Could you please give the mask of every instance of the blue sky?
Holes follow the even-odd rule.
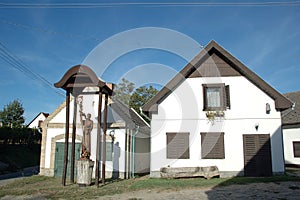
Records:
[[[84,2],[64,0],[66,1],[15,1],[11,3],[0,2],[0,41],[2,45],[0,49],[1,54],[0,61],[1,70],[0,77],[0,109],[15,99],[19,99],[23,103],[27,123],[41,111],[51,113],[58,105],[64,101],[64,92],[51,86],[58,81],[69,68],[80,63],[90,62],[86,60],[96,49],[107,41],[111,45],[98,55],[99,67],[91,66],[101,78],[108,82],[117,83],[124,76],[139,84],[144,84],[135,77],[147,77],[147,82],[162,85],[186,64],[188,60],[175,53],[158,48],[142,48],[129,51],[122,55],[116,54],[116,49],[121,48],[126,42],[114,42],[113,38],[129,30],[147,30],[146,27],[168,30],[195,41],[197,43],[204,46],[213,39],[280,92],[284,93],[300,90],[300,83],[299,79],[300,71],[300,3],[290,4],[274,4],[267,1],[255,1],[259,2],[268,2],[264,4],[247,4],[237,5],[238,1],[226,1],[231,3],[222,5],[215,1],[205,1],[209,4],[197,4],[201,1],[188,1],[196,4],[174,4],[181,1],[171,1],[171,4],[124,4],[104,5],[95,1]],[[9,52],[10,56],[19,59],[19,63],[28,70],[26,74],[17,69],[20,65],[7,62],[8,56],[3,52]],[[110,54],[116,58],[106,67],[102,74],[97,73],[102,63]],[[159,34],[149,36],[152,41],[158,41],[162,46],[167,39]],[[160,71],[161,77],[152,77],[150,71]],[[189,54],[191,58],[196,52],[194,48]],[[182,49],[189,52],[189,47],[183,45]],[[117,1],[121,2],[138,2],[136,1]],[[150,1],[154,2],[167,2],[165,1]],[[178,44],[175,39],[174,45]]]

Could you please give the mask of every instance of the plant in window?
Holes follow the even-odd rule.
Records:
[[[219,83],[217,84],[204,84],[202,85],[203,89],[203,110],[206,111],[224,111],[228,109],[230,109],[230,96],[229,85],[225,85],[224,83]]]
[[[214,123],[214,120],[217,118],[224,118],[225,116],[225,112],[221,110],[216,110],[218,111],[206,111],[206,116],[210,122]]]

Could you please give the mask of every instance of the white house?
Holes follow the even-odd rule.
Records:
[[[221,177],[238,175],[253,176],[268,176],[274,174],[281,174],[285,172],[282,140],[281,117],[281,112],[291,107],[292,103],[214,41],[212,41],[191,61],[161,90],[148,102],[141,108],[151,116],[151,146],[150,177],[161,177],[162,169],[193,167],[200,167],[217,166]]]
[[[108,106],[108,128],[106,138],[106,178],[128,178],[135,174],[144,173],[149,173],[149,165],[150,157],[149,153],[150,149],[150,138],[149,140],[150,127],[136,112],[117,100],[109,99]],[[64,102],[47,118],[43,124],[42,143],[41,149],[40,170],[40,175],[51,176],[62,176],[63,165],[65,129],[66,111],[66,103]],[[94,124],[91,136],[91,158],[94,162],[96,158],[97,124],[97,119],[98,95],[95,94],[91,95],[82,95],[83,114],[90,113]],[[82,131],[83,126],[78,119],[76,125],[76,131],[75,158],[79,159],[81,151]],[[71,132],[74,104],[74,98],[71,98],[70,107],[70,134]],[[70,164],[68,164],[67,177],[70,173]],[[80,119],[80,113],[77,111],[77,118]],[[70,149],[68,162],[70,163]],[[71,144],[71,136],[68,143]],[[102,116],[104,107],[102,105]],[[104,100],[101,102],[104,104]],[[95,165],[94,172],[95,174]]]
[[[40,112],[32,121],[28,123],[27,127],[30,128],[41,128],[42,126],[43,121],[45,121],[45,120],[49,115],[49,113]]]
[[[294,104],[293,108],[287,110],[282,113],[282,117],[283,125],[282,123],[283,133],[284,151],[285,161],[285,165],[288,167],[300,167],[300,91],[296,91],[298,92],[293,92],[285,94],[285,96],[291,100]]]

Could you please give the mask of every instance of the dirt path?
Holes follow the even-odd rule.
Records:
[[[123,200],[135,199],[150,200],[156,199],[171,200],[182,199],[186,200],[195,199],[255,199],[300,199],[300,182],[282,182],[278,183],[261,183],[242,185],[234,185],[223,187],[212,188],[206,189],[187,189],[176,191],[145,190],[126,193],[110,196],[99,197],[99,199],[103,199],[116,200],[118,199]]]

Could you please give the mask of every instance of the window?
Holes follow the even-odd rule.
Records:
[[[207,133],[201,133],[201,155],[202,159],[223,159],[225,158],[224,145],[224,133],[222,132],[209,132]]]
[[[41,128],[42,126],[43,121],[41,120],[39,120],[38,123],[38,127]]]
[[[222,110],[230,109],[230,98],[229,85],[221,84],[202,84],[203,88],[204,106],[203,110],[207,111]]]
[[[170,159],[189,159],[189,133],[184,133],[180,132],[182,133],[166,133],[167,137],[167,158]]]
[[[113,150],[112,142],[108,141],[106,143],[106,161],[112,161],[113,159],[113,154],[112,156]],[[99,142],[101,143],[100,146],[101,148],[99,149],[100,151],[100,158],[102,161],[102,149],[103,142]]]
[[[300,142],[293,142],[293,147],[294,157],[300,157]]]

